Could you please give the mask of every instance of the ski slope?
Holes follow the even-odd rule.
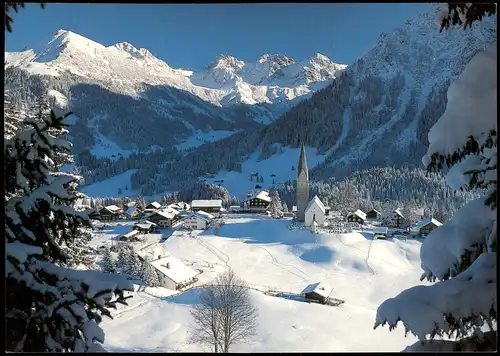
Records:
[[[271,182],[275,182],[274,186],[278,189],[280,184],[290,180],[295,180],[297,177],[297,169],[300,153],[300,148],[281,147],[283,151],[263,160],[258,161],[259,151],[255,152],[246,160],[242,164],[242,172],[229,171],[221,171],[213,178],[199,178],[208,182],[215,182],[228,189],[231,196],[235,196],[240,199],[244,199],[248,191],[255,188],[257,184],[264,188],[269,188],[274,185]],[[316,148],[306,147],[307,163],[310,170],[318,164],[322,163],[327,156],[329,152],[323,155],[319,155]],[[250,174],[257,173],[264,178],[264,183],[257,183],[254,177],[250,180]],[[276,177],[270,177],[273,173]]]
[[[212,230],[193,232],[164,230],[171,236],[162,244],[172,255],[200,271],[198,287],[211,280],[219,273],[230,267],[253,288],[250,292],[253,301],[259,310],[259,323],[257,335],[247,344],[235,345],[233,352],[366,351],[400,351],[417,340],[412,336],[405,337],[402,328],[391,332],[382,328],[373,331],[376,308],[385,300],[414,285],[422,284],[419,279],[421,273],[419,254],[421,242],[414,240],[373,240],[373,235],[368,231],[345,234],[313,234],[307,230],[289,230],[289,220],[274,220],[263,216],[230,215],[216,237]],[[200,345],[188,342],[191,322],[190,309],[197,301],[202,289],[194,288],[187,292],[165,298],[157,298],[146,292],[136,292],[128,307],[117,312],[117,318],[103,322],[106,337],[105,346],[109,351],[136,352],[193,352],[208,351]],[[334,289],[330,296],[345,300],[345,304],[339,307],[311,304],[268,296],[262,292],[270,288],[299,294],[309,283],[324,281]]]

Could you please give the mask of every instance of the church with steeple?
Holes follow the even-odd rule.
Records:
[[[296,190],[297,204],[296,221],[303,222],[305,221],[305,213],[309,200],[309,183],[308,170],[305,149],[303,142],[301,148],[298,167],[297,172],[297,185]]]

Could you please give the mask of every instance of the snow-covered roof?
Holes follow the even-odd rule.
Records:
[[[355,215],[362,219],[362,220],[366,220],[366,214],[360,210],[359,209],[357,210],[352,214]]]
[[[121,236],[126,237],[128,237],[126,238],[132,237],[140,233],[141,232],[137,230],[133,230]]]
[[[133,226],[138,227],[144,229],[149,229],[154,226],[156,226],[158,225],[154,223],[149,221],[144,221],[142,222],[137,223]]]
[[[110,205],[103,208],[113,213],[117,213],[121,211],[122,211],[122,209],[115,205]]]
[[[431,223],[439,227],[440,226],[442,226],[442,223],[435,219],[431,217],[427,217],[429,218],[425,218],[415,224],[414,227],[417,229],[419,229]]]
[[[386,227],[372,227],[371,231],[375,234],[387,234],[388,232],[388,228]]]
[[[195,215],[207,220],[210,220],[215,218],[214,216],[208,213],[201,210],[198,211],[193,213],[193,215]]]
[[[395,211],[394,209],[394,213],[399,216],[403,218],[405,218],[403,214],[401,213],[400,209],[396,209]]]
[[[152,202],[148,204],[147,203],[147,207],[152,206],[156,209],[162,208],[160,207],[163,206],[159,203],[155,201]]]
[[[308,204],[306,208],[306,212],[307,211],[314,205],[317,205],[324,214],[326,211],[326,209],[324,205],[321,201],[317,196],[314,196],[313,198]]]
[[[381,214],[381,212],[375,209],[372,209],[366,213],[374,212],[378,214]]]
[[[292,212],[297,212],[297,206],[292,206]]]
[[[144,247],[136,251],[137,255],[144,259],[146,259],[150,261],[153,261],[159,259],[158,256],[160,256],[160,258],[171,256],[171,253],[165,248],[163,244],[155,243]]]
[[[304,294],[313,292],[321,296],[326,298],[329,297],[333,289],[333,288],[322,282],[319,282],[308,285],[300,294]]]
[[[191,207],[194,208],[198,208],[202,207],[209,208],[218,208],[222,207],[222,200],[193,200],[191,204]]]
[[[157,269],[160,272],[176,283],[181,283],[189,280],[195,277],[198,273],[198,272],[185,265],[183,262],[172,256],[168,256],[151,262],[151,265]]]
[[[254,199],[259,199],[264,201],[270,203],[272,199],[271,198],[268,192],[264,190],[262,190],[256,194],[253,194],[248,197],[245,201],[248,201]]]
[[[167,219],[172,219],[177,215],[180,213],[176,210],[171,208],[167,208],[165,209],[156,211],[151,215],[159,215]]]

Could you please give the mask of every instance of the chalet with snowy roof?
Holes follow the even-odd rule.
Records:
[[[134,218],[138,218],[140,217],[142,213],[139,209],[138,207],[132,206],[134,207],[130,207],[125,210],[124,214],[126,217],[134,219]]]
[[[172,227],[173,224],[181,218],[180,214],[176,209],[166,208],[161,210],[157,210],[148,217],[148,220],[156,224],[160,228],[165,228]]]
[[[150,262],[171,256],[171,254],[164,246],[164,244],[158,243],[153,243],[137,250],[136,253],[140,259]]]
[[[389,223],[390,227],[400,228],[407,227],[408,225],[408,221],[404,216],[400,210],[401,209],[395,209],[393,213]]]
[[[143,234],[139,231],[137,230],[133,230],[119,237],[120,242],[121,241],[125,241],[129,242],[134,241],[140,241],[142,240],[140,235],[142,235]]]
[[[192,213],[183,219],[183,223],[185,228],[193,230],[207,230],[210,224],[215,217],[212,215],[201,210]]]
[[[99,216],[101,220],[112,220],[117,219],[121,217],[123,213],[122,209],[115,205],[109,205],[99,210]]]
[[[431,232],[438,227],[442,226],[442,223],[441,223],[437,220],[431,217],[423,219],[422,220],[415,224],[414,229],[418,230],[419,234],[423,236],[426,236]]]
[[[305,298],[310,300],[314,300],[322,304],[326,304],[333,290],[333,288],[322,282],[317,282],[319,283],[314,283],[307,286],[301,293]]]
[[[367,218],[365,213],[358,209],[353,213],[347,216],[347,221],[350,222],[355,222],[360,224],[364,224]]]
[[[194,212],[201,210],[205,212],[212,213],[218,213],[222,211],[222,200],[193,200],[191,203],[191,210]]]
[[[146,221],[141,221],[135,224],[134,223],[133,229],[136,230],[140,231],[141,233],[146,234],[154,232],[154,231],[157,226],[157,224],[148,220],[144,220]]]
[[[320,226],[324,226],[326,219],[326,207],[316,195],[308,204],[306,208],[305,213],[304,226],[312,226],[312,223],[315,222]]]
[[[162,206],[161,204],[156,201],[154,201],[146,205],[145,210],[147,212],[152,212],[157,210],[161,208]]]
[[[372,209],[366,213],[366,218],[369,219],[380,219],[381,215],[381,212],[375,209]]]
[[[267,209],[272,200],[267,191],[260,191],[259,193],[253,194],[244,201],[243,204],[244,208],[248,210],[259,212],[265,212]]]
[[[199,273],[192,269],[176,258],[172,256],[168,256],[163,258],[155,260],[149,263],[155,268],[158,275],[160,285],[168,289],[175,290],[181,290],[194,283],[198,280],[196,277]]]

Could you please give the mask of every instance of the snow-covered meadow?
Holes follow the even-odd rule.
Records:
[[[399,351],[417,340],[412,336],[405,337],[402,329],[391,332],[383,328],[373,330],[377,307],[386,299],[409,287],[420,284],[419,278],[421,274],[419,253],[421,242],[416,240],[374,240],[370,230],[345,234],[315,234],[303,229],[289,230],[290,221],[252,215],[228,215],[225,224],[215,236],[212,230],[195,232],[162,230],[169,237],[162,244],[167,250],[192,268],[202,271],[195,288],[179,295],[159,287],[135,292],[128,305],[115,312],[115,320],[106,319],[102,325],[106,333],[105,347],[110,351],[148,352],[205,351],[201,345],[188,343],[192,321],[190,311],[201,291],[199,287],[229,267],[252,287],[251,296],[259,311],[259,325],[257,335],[250,343],[234,346],[233,352],[314,351]],[[269,289],[299,293],[309,284],[320,281],[325,282],[334,288],[332,296],[346,301],[339,307],[311,304],[270,296],[262,293]],[[131,228],[131,222],[107,223],[109,227],[97,233],[93,243],[100,245]],[[161,240],[161,234],[148,235],[147,243]]]

